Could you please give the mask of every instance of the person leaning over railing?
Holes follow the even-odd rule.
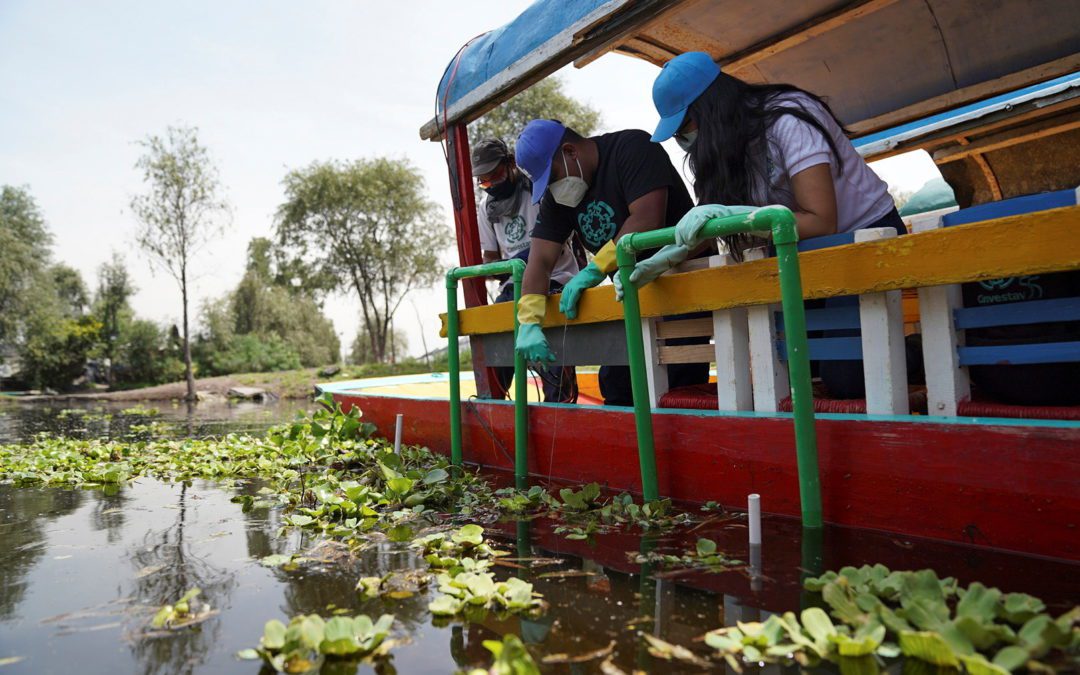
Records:
[[[540,208],[531,199],[531,181],[517,169],[513,156],[504,142],[499,139],[483,139],[472,150],[472,172],[483,193],[478,208],[478,230],[484,263],[517,257],[528,262],[530,248],[529,234],[536,222]],[[543,369],[539,372],[546,402],[576,403],[578,396],[575,367],[565,367],[551,370]],[[552,270],[548,290],[552,293],[559,293],[565,284],[579,271],[579,266],[569,244],[564,244]],[[503,391],[509,392],[514,370],[512,366],[495,367],[496,376]],[[514,289],[511,281],[507,279],[502,282],[495,303],[512,302]]]
[[[765,206],[779,203],[794,211],[799,238],[803,239],[868,228],[893,227],[900,234],[907,232],[884,183],[857,153],[841,125],[822,98],[788,84],[753,85],[724,73],[707,53],[690,51],[667,62],[653,85],[653,100],[661,119],[651,140],[658,143],[673,137],[686,153],[699,205],[688,212],[676,226],[676,246],[667,248],[639,264],[633,278],[637,287],[647,283],[683,260],[686,250],[699,244],[698,233],[708,219],[733,213],[729,205]],[[820,363],[820,376],[834,398],[860,398],[866,395],[860,361],[828,361]],[[754,241],[748,234],[724,238],[730,253],[738,260]],[[840,337],[845,331],[828,331],[830,337]]]
[[[531,178],[533,184],[532,201],[540,203],[540,215],[532,233],[530,254],[523,281],[518,316],[520,324],[516,347],[531,363],[555,360],[541,329],[545,311],[547,281],[562,246],[575,231],[595,257],[563,289],[559,310],[569,319],[577,318],[577,304],[584,291],[599,284],[616,269],[615,242],[625,234],[673,226],[693,205],[681,177],[662,148],[650,142],[647,131],[626,130],[585,138],[554,120],[533,120],[522,130],[515,147],[517,165]],[[629,367],[603,365],[597,378],[606,405],[633,405]],[[705,383],[708,376],[708,364],[669,364],[667,373],[673,386]]]

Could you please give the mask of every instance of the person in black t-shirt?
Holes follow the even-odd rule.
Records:
[[[516,143],[516,163],[533,181],[532,201],[541,203],[539,218],[532,231],[531,251],[524,278],[518,316],[520,325],[516,348],[530,361],[553,361],[553,356],[541,330],[548,280],[561,248],[575,230],[594,259],[564,286],[559,308],[570,320],[577,317],[577,304],[583,291],[595,286],[616,270],[615,243],[621,235],[672,226],[693,206],[689,193],[663,148],[651,142],[647,131],[627,130],[586,138],[552,120],[534,120],[525,127]],[[602,366],[599,376],[601,392],[607,405],[632,405],[629,369],[623,366]],[[707,382],[708,364],[669,365],[669,380],[672,387]]]

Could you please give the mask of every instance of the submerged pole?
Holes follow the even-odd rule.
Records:
[[[807,528],[822,528],[820,483],[804,309],[797,249],[798,236],[793,213],[785,207],[764,207],[753,212],[711,219],[702,229],[702,237],[714,237],[755,231],[771,232],[777,254],[794,415],[796,447],[803,525]],[[646,500],[658,498],[653,430],[648,395],[638,289],[629,280],[638,252],[674,243],[674,227],[646,232],[627,234],[617,243],[617,258],[623,291],[623,306],[638,445],[642,488]]]

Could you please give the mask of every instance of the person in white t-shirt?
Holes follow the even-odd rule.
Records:
[[[532,230],[538,220],[539,206],[531,200],[531,184],[526,176],[516,167],[513,156],[504,142],[498,139],[485,139],[476,144],[472,152],[472,172],[483,192],[478,208],[478,229],[484,263],[515,258],[528,259]],[[571,366],[540,372],[546,402],[576,402],[578,394],[575,369]],[[553,294],[561,292],[563,285],[579,271],[579,263],[568,243],[563,245],[562,251],[551,274],[549,292]],[[496,372],[501,387],[508,392],[513,375],[513,367],[497,367]],[[495,302],[508,302],[513,300],[513,285],[509,279],[502,282]]]
[[[865,164],[824,100],[789,84],[751,84],[727,74],[704,52],[687,52],[668,61],[653,85],[653,99],[661,119],[651,140],[658,143],[672,137],[687,154],[698,204],[676,225],[677,232],[700,232],[700,226],[713,217],[727,215],[733,205],[756,207],[781,204],[793,210],[800,240],[867,228],[892,227],[900,234],[907,233],[885,183]],[[861,361],[826,361],[820,363],[820,375],[833,398],[862,398],[865,394]],[[748,234],[724,238],[729,251],[740,261],[744,250],[755,244]],[[838,298],[825,303],[834,304],[844,301]],[[829,336],[841,336],[835,330]]]

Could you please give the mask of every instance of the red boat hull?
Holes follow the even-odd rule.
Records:
[[[816,420],[825,519],[831,523],[1080,561],[1080,424],[996,421],[945,423],[907,418],[885,421],[858,416],[825,415]],[[761,493],[764,511],[797,518],[800,512],[792,419],[785,416],[730,415],[693,411],[658,411],[653,417],[661,495],[688,502],[712,501],[742,509],[748,493]],[[640,492],[640,478],[632,413],[629,409],[582,406],[530,405],[529,470],[533,478],[577,483],[598,482],[614,491]],[[404,414],[403,441],[449,453],[449,404],[444,400],[365,395],[359,392],[334,394],[343,407],[360,406],[365,418],[384,432],[393,429],[395,413]],[[481,401],[462,405],[464,461],[478,465],[512,470],[513,406],[507,401]]]

